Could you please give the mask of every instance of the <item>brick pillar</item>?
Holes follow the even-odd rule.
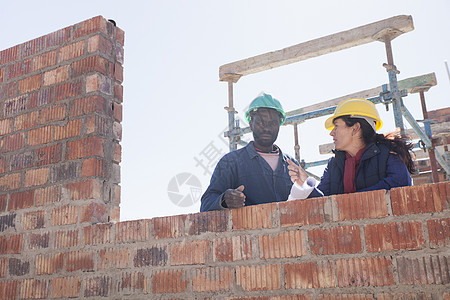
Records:
[[[0,232],[17,225],[16,231],[71,224],[119,221],[120,181],[121,140],[123,60],[124,32],[102,17],[98,16],[0,52]]]

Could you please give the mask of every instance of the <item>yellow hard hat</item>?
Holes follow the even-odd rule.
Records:
[[[330,117],[325,121],[325,125],[326,129],[331,130],[334,128],[333,120],[338,117],[348,115],[352,117],[368,117],[374,119],[376,122],[376,131],[382,127],[382,122],[380,118],[377,110],[375,106],[372,102],[365,99],[359,98],[352,98],[343,101],[339,103],[335,110],[334,115]]]

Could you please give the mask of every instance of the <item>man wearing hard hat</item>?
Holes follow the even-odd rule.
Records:
[[[218,162],[211,179],[210,184],[201,199],[201,206],[200,211],[207,211],[241,207],[272,202],[285,201],[288,197],[292,184],[289,174],[287,159],[293,160],[281,151],[274,143],[277,138],[280,126],[285,121],[286,115],[279,101],[268,94],[262,94],[253,100],[245,115],[252,131],[254,140],[245,147],[227,154]]]

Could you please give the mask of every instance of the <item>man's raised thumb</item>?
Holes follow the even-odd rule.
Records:
[[[240,185],[236,190],[240,191],[241,193],[244,189],[244,185]]]

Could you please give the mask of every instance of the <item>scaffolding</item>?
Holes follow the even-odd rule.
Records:
[[[282,125],[292,125],[294,129],[295,157],[300,163],[300,156],[298,138],[298,125],[306,120],[332,114],[340,101],[350,98],[365,98],[376,104],[392,105],[395,124],[403,136],[407,135],[403,121],[404,117],[413,129],[415,134],[420,140],[417,146],[421,145],[427,150],[429,157],[433,182],[439,182],[437,162],[446,173],[447,179],[450,174],[450,167],[442,155],[435,148],[435,141],[433,141],[432,126],[433,121],[428,118],[425,100],[425,92],[436,85],[436,78],[434,73],[414,77],[399,81],[397,79],[398,70],[394,63],[391,41],[397,37],[414,29],[411,16],[400,15],[349,30],[330,35],[272,52],[267,53],[220,66],[219,71],[219,80],[228,83],[228,106],[224,108],[228,113],[228,130],[224,134],[229,140],[229,151],[237,150],[237,145],[246,145],[240,138],[245,134],[251,132],[250,127],[240,128],[239,121],[235,117],[236,111],[234,107],[233,92],[233,85],[243,76],[256,73],[330,53],[376,41],[384,43],[388,62],[383,64],[388,74],[389,83],[369,90],[362,91],[288,112],[286,122]],[[402,98],[406,97],[409,93],[419,93],[422,107],[424,130],[417,122],[406,107]],[[326,164],[327,160],[307,163],[303,160],[301,165],[305,168]],[[327,146],[330,153],[332,144]],[[448,127],[443,129],[448,132]]]

